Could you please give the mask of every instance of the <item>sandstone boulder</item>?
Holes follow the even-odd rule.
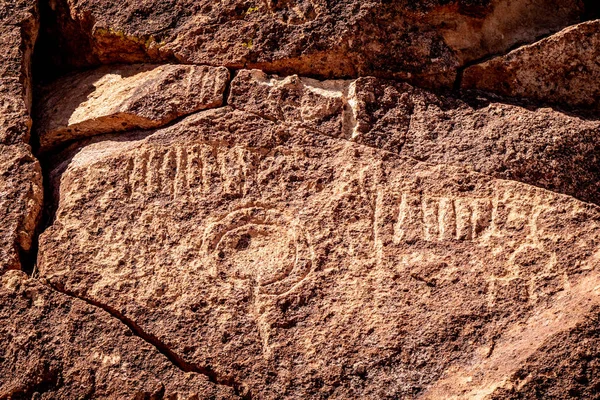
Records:
[[[52,2],[50,13],[56,22],[47,38],[58,38],[57,44],[44,46],[57,63],[82,66],[102,63],[176,60],[181,63],[201,64],[239,68],[248,66],[285,74],[293,73],[331,77],[375,75],[407,79],[428,86],[451,86],[458,68],[467,62],[492,54],[504,52],[515,44],[531,42],[536,38],[580,21],[584,11],[582,4],[576,0],[491,0],[429,1],[287,0],[227,1],[216,4],[213,0],[126,1],[87,0],[83,1],[60,0]],[[64,57],[57,57],[61,49]]]
[[[523,183],[493,178],[461,167],[428,164],[385,151],[262,118],[248,112],[224,108],[195,114],[169,127],[155,131],[99,138],[79,148],[52,173],[59,197],[55,220],[40,240],[39,272],[52,286],[116,312],[159,341],[187,365],[214,372],[217,382],[234,382],[242,396],[260,398],[441,398],[435,393],[491,395],[503,388],[520,367],[547,342],[583,323],[598,301],[600,208]]]
[[[407,84],[368,77],[351,80],[320,81],[296,76],[281,78],[256,70],[240,70],[233,79],[228,103],[233,107],[265,118],[393,152],[431,163],[459,165],[501,178],[516,180],[574,196],[580,199],[600,204],[600,136],[600,121],[567,114],[547,108],[528,108],[480,98],[469,101],[434,94]]]
[[[56,145],[66,141],[104,133],[108,133],[141,128],[150,128],[164,125],[176,118],[204,109],[222,106],[225,89],[229,80],[229,71],[223,67],[217,68],[202,66],[164,65],[152,65],[143,64],[115,67],[102,67],[92,71],[66,76],[41,89],[37,119],[40,123],[36,128],[41,150],[46,151]]]
[[[598,61],[600,54],[600,19],[570,27],[554,35],[533,44],[519,48],[507,54],[465,69],[462,88],[484,90],[511,97],[526,97],[549,103],[565,104],[570,106],[600,109],[600,68]]]
[[[119,398],[208,398],[221,399],[238,398],[232,388],[215,384],[202,374],[182,371],[170,362],[167,357],[106,311],[78,299],[59,293],[18,271],[11,271],[0,277],[0,338],[0,398],[7,399],[35,398],[42,399]]]

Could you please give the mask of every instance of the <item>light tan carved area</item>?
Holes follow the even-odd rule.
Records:
[[[596,265],[592,255],[599,230],[597,209],[573,199],[514,182],[497,180],[453,167],[428,165],[339,139],[333,139],[293,128],[278,132],[272,143],[259,145],[257,132],[269,132],[277,125],[243,112],[223,111],[190,118],[138,141],[102,141],[79,150],[60,179],[60,200],[55,223],[41,236],[40,274],[54,284],[114,308],[171,347],[173,351],[194,365],[210,365],[219,373],[232,376],[267,398],[276,398],[284,387],[299,395],[313,393],[311,379],[297,381],[288,377],[315,376],[327,383],[336,374],[331,363],[368,363],[369,378],[355,394],[376,397],[383,385],[400,397],[432,384],[453,366],[480,359],[481,348],[492,348],[494,340],[546,308],[555,297],[570,292]],[[464,332],[457,343],[435,340],[462,317],[469,321],[464,329],[484,319],[490,323]],[[264,371],[276,362],[281,372],[270,385]],[[222,122],[232,131],[227,133],[206,125]],[[293,364],[296,359],[311,359],[314,370],[302,364]],[[394,373],[400,380],[390,377],[387,362],[397,365]],[[377,343],[382,350],[374,353],[369,343]],[[413,367],[417,359],[423,360],[420,369]],[[440,359],[437,352],[444,351],[448,358]]]
[[[251,280],[258,286],[258,293],[281,295],[293,289],[294,285],[306,277],[312,267],[311,250],[306,238],[300,227],[295,227],[277,210],[258,207],[238,209],[208,226],[203,236],[203,249],[210,258],[218,275],[234,279]]]

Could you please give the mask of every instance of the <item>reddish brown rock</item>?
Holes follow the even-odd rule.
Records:
[[[511,378],[505,388],[500,389],[491,396],[491,400],[498,400],[528,398],[554,398],[558,399],[577,398],[595,398],[598,393],[600,367],[598,363],[600,356],[597,351],[600,347],[598,326],[599,326],[597,306],[585,317],[584,322],[580,322],[573,328],[554,336],[540,347],[537,352],[528,359]]]
[[[467,393],[479,388],[489,394],[500,389],[544,342],[570,329],[598,302],[600,208],[571,198],[517,182],[497,179],[453,166],[427,164],[342,139],[337,139],[227,108],[199,113],[167,128],[135,135],[100,138],[80,148],[53,173],[59,195],[55,223],[41,236],[39,271],[51,284],[115,310],[152,335],[191,366],[210,369],[223,380],[236,382],[246,395],[262,398],[424,398],[454,381],[447,393]],[[461,384],[472,375],[473,383],[465,391]],[[475,377],[470,366],[481,366]]]
[[[545,102],[565,104],[570,106],[600,109],[600,67],[597,62],[600,55],[600,19],[570,27],[536,43],[516,49],[508,54],[468,68],[464,73],[462,87],[468,89],[478,89],[512,97],[525,97]]]
[[[211,383],[205,375],[180,370],[153,346],[139,337],[120,321],[101,309],[55,291],[18,271],[12,271],[0,277],[0,339],[3,344],[0,348],[0,398],[7,399],[35,398],[42,399],[121,398],[200,398],[231,399],[236,398],[232,388]]]
[[[463,66],[579,22],[585,8],[579,0],[358,1],[354,0],[147,1],[59,0],[41,4],[45,30],[37,47],[37,77],[46,83],[37,95],[34,138],[46,155],[49,226],[36,248],[36,227],[42,205],[41,169],[30,150],[31,56],[38,21],[35,3],[17,0],[0,5],[0,34],[6,45],[0,51],[0,343],[0,399],[108,398],[163,399],[447,399],[590,398],[598,392],[597,316],[600,299],[600,207],[579,200],[600,203],[598,118],[577,116],[546,108],[501,103],[471,94],[461,99],[381,78],[396,78],[435,88],[451,86]],[[520,81],[534,88],[543,65],[557,65],[561,76],[524,94],[501,94],[595,108],[593,51],[596,21],[574,27],[502,58],[532,74]],[[475,87],[502,69],[485,70],[498,59],[467,69],[462,83],[468,84],[479,67]],[[55,68],[86,67],[111,64],[46,82]],[[497,81],[503,88],[514,83],[507,71]],[[230,86],[228,67],[238,70]]]
[[[152,128],[167,124],[176,118],[204,109],[222,106],[224,93],[229,80],[229,73],[227,69],[202,66],[166,65],[154,65],[143,64],[115,67],[111,66],[64,77],[43,88],[40,93],[37,134],[42,152],[66,141],[101,134],[143,128]]]
[[[469,102],[446,96],[441,96],[401,83],[368,77],[344,81],[321,81],[293,76],[280,78],[255,70],[243,70],[238,72],[231,85],[229,105],[274,120],[389,151],[430,163],[460,165],[501,178],[520,181],[600,204],[600,141],[598,136],[600,122],[544,108],[530,109],[483,99],[476,99]]]
[[[9,1],[0,5],[0,36],[4,40],[0,50],[0,144],[13,144],[29,140],[29,129],[31,125],[29,114],[31,106],[31,53],[36,39],[39,26],[38,22],[36,2],[32,1]]]
[[[31,119],[29,114],[31,106],[31,71],[30,58],[38,27],[36,1],[10,1],[0,4],[0,35],[2,42],[0,49],[0,276],[8,269],[21,268],[20,255],[30,251],[33,237],[42,204],[42,193],[41,170],[37,161],[32,155],[30,147],[26,144],[30,136]]]
[[[37,160],[32,156],[30,147],[26,145],[14,145],[10,146],[0,145],[0,275],[7,269],[20,269],[20,253],[31,251],[32,239],[42,207],[43,193],[41,178],[41,169]]]
[[[240,68],[248,66],[285,74],[293,73],[331,77],[374,75],[403,78],[429,86],[451,86],[458,68],[470,60],[505,51],[516,43],[531,42],[541,35],[556,31],[579,20],[584,11],[581,2],[574,0],[549,1],[475,0],[448,1],[395,2],[344,0],[229,1],[216,4],[212,1],[179,0],[139,2],[131,0],[116,2],[101,0],[72,1],[62,0],[52,3],[52,18],[57,21],[53,34],[63,36],[58,45],[65,55],[67,64],[80,66],[101,63],[124,62],[128,63],[151,60],[177,60],[182,63],[202,64]],[[49,44],[45,46],[56,57],[57,51]]]

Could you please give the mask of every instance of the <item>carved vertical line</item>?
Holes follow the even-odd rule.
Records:
[[[160,193],[161,187],[161,172],[163,161],[163,154],[162,150],[158,149],[154,149],[151,151],[151,155],[149,159],[148,180],[148,186],[150,193],[157,194],[155,193]]]
[[[142,151],[137,157],[133,157],[134,161],[134,165],[132,175],[132,196],[138,193],[142,193],[146,191],[147,187],[147,174],[149,159],[149,155],[147,151]]]
[[[161,174],[162,182],[162,192],[172,198],[176,197],[175,196],[175,189],[177,170],[177,149],[171,148],[166,151],[166,153],[164,157]]]
[[[424,196],[422,202],[423,225],[424,227],[424,239],[430,241],[437,240],[439,235],[439,224],[438,220],[439,210],[439,199],[429,198]]]
[[[193,145],[187,152],[187,167],[185,171],[186,175],[187,184],[189,188],[192,193],[197,190],[202,192],[203,178],[203,162],[201,156],[201,145]]]
[[[438,222],[439,226],[439,236],[440,240],[452,240],[456,238],[456,228],[457,224],[456,219],[456,213],[453,200],[448,198],[441,198],[439,204]]]
[[[398,222],[394,231],[395,242],[397,243],[403,241],[410,243],[414,242],[422,237],[423,219],[421,208],[421,197],[418,195],[413,195],[406,192],[402,194],[402,198],[399,210]]]
[[[203,162],[201,171],[202,181],[202,191],[205,193],[209,193],[214,185],[216,180],[217,176],[216,166],[217,162],[216,158],[217,154],[215,150],[206,146],[202,146],[200,149],[200,158]]]
[[[182,146],[178,146],[176,150],[176,172],[174,189],[175,197],[179,197],[184,195],[188,189],[187,180],[187,158],[188,150]]]
[[[473,231],[471,222],[472,220],[472,213],[471,206],[468,199],[461,198],[457,198],[454,202],[455,209],[456,215],[456,239],[461,240],[472,240],[472,231]]]

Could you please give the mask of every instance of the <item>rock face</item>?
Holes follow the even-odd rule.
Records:
[[[65,77],[44,88],[40,103],[41,114],[37,116],[41,124],[37,128],[41,149],[46,150],[65,141],[98,134],[115,132],[140,128],[150,128],[163,125],[178,117],[204,109],[221,106],[226,85],[229,79],[229,72],[225,67],[215,68],[200,66],[165,65],[161,66],[143,64],[118,67],[104,67],[93,71]]]
[[[231,85],[229,105],[263,117],[369,146],[386,150],[432,163],[460,165],[501,178],[515,180],[574,196],[600,205],[600,136],[600,122],[566,114],[547,108],[529,110],[523,107],[478,99],[467,102],[447,96],[441,96],[401,83],[368,77],[355,80],[322,82],[296,76],[277,78],[256,70],[238,72]]]
[[[511,97],[525,97],[552,103],[558,103],[573,106],[600,109],[600,88],[598,84],[600,77],[600,67],[597,61],[600,54],[600,19],[571,27],[536,43],[516,49],[508,54],[466,69],[462,86],[466,88],[474,88],[492,92]]]
[[[261,398],[383,398],[437,397],[436,388],[473,376],[467,392],[495,392],[541,344],[567,329],[597,298],[599,252],[600,208],[567,197],[512,181],[500,180],[451,166],[427,164],[376,149],[273,122],[251,114],[226,108],[193,115],[171,127],[117,141],[107,138],[79,149],[60,178],[60,197],[55,222],[41,237],[39,272],[52,285],[112,309],[135,322],[189,364],[213,370],[220,379],[235,381],[248,393]],[[460,369],[461,365],[478,365],[488,372],[479,378]],[[457,382],[450,387],[459,395],[465,391]]]
[[[3,345],[0,350],[0,398],[6,399],[37,398],[49,399],[62,398],[114,398],[116,393],[122,398],[216,398],[222,399],[237,398],[231,388],[213,384],[205,377],[180,370],[155,348],[147,343],[110,314],[81,300],[71,298],[27,277],[23,272],[11,271],[0,277],[0,335]]]
[[[41,179],[41,169],[37,160],[32,156],[29,146],[22,144],[9,146],[0,144],[0,222],[0,270],[0,275],[8,269],[17,269],[21,267],[20,254],[31,250],[33,236],[42,206],[43,191]]]
[[[0,399],[452,399],[595,398],[599,389],[598,314],[600,307],[600,124],[597,113],[595,52],[598,21],[579,23],[595,13],[592,2],[535,0],[379,1],[374,0],[156,1],[54,0],[36,5],[25,0],[8,0],[0,9],[0,173]],[[525,45],[503,56],[514,45]]]
[[[52,2],[52,14],[57,22],[53,29],[64,37],[55,46],[66,51],[66,59],[57,62],[79,65],[119,62],[137,62],[151,60],[176,60],[180,62],[240,68],[246,66],[255,67],[274,72],[317,75],[323,77],[359,76],[372,74],[407,79],[429,86],[451,86],[458,68],[469,61],[506,50],[517,43],[530,42],[541,35],[556,31],[579,20],[584,10],[578,0],[506,0],[414,1],[302,0],[229,1],[216,4],[211,0],[185,0],[154,2],[90,0],[83,1],[59,0]]]
[[[42,192],[41,171],[38,161],[34,158],[28,145],[31,123],[30,113],[31,101],[31,75],[30,58],[38,27],[36,6],[34,1],[19,1],[15,2],[5,2],[0,5],[0,36],[3,42],[0,51],[0,276],[8,269],[21,268],[20,255],[31,250],[32,239],[42,205]]]

